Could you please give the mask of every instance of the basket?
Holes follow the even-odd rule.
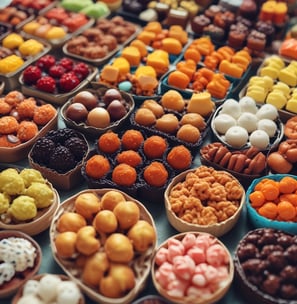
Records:
[[[168,241],[171,239],[179,240],[180,241],[188,234],[194,234],[195,236],[202,235],[210,236],[215,244],[218,244],[223,247],[228,254],[229,260],[228,278],[224,282],[221,287],[214,291],[211,297],[198,297],[200,296],[184,297],[170,296],[166,291],[158,282],[155,275],[157,267],[156,260],[156,253],[153,260],[153,265],[151,273],[154,286],[161,295],[168,300],[173,303],[182,304],[208,304],[215,303],[221,299],[226,294],[230,287],[233,280],[234,274],[234,266],[232,257],[228,250],[223,243],[214,236],[210,234],[202,232],[194,232],[190,231],[187,233],[182,233],[175,235],[164,242],[160,245],[156,251],[157,252],[162,248],[168,248]]]
[[[20,299],[21,299],[23,292],[23,288],[20,288],[14,296],[11,302],[11,304],[17,304]],[[43,274],[39,274],[32,277],[31,280],[38,281],[39,281],[46,275],[44,272]],[[58,275],[58,274],[54,276],[58,276],[62,281],[69,281],[69,277],[68,277],[65,275]],[[81,296],[79,301],[78,304],[84,304],[86,303],[84,297],[82,293],[81,292]]]
[[[5,231],[0,231],[0,240],[5,239],[11,237],[22,238],[30,242],[35,247],[37,255],[35,261],[33,268],[29,268],[20,274],[22,275],[14,276],[9,282],[5,282],[1,285],[0,292],[0,299],[9,297],[16,293],[25,282],[30,279],[38,272],[41,265],[42,257],[42,251],[38,243],[32,238],[28,235],[20,231],[14,230],[7,231],[3,230]]]
[[[176,230],[180,232],[195,231],[209,233],[217,237],[219,237],[229,232],[235,225],[239,219],[242,210],[244,205],[245,199],[245,192],[242,186],[243,194],[240,201],[236,212],[232,216],[221,222],[208,225],[201,225],[188,222],[178,217],[172,209],[171,205],[169,201],[169,196],[172,189],[175,185],[185,180],[186,176],[190,173],[194,173],[197,169],[190,169],[174,177],[171,182],[166,189],[164,194],[165,202],[165,206],[167,218],[170,223]],[[225,171],[220,171],[233,179],[237,181],[235,177],[229,173]]]
[[[15,230],[20,231],[27,234],[31,236],[34,236],[44,231],[50,226],[52,218],[60,203],[60,198],[58,193],[52,186],[48,181],[47,183],[51,188],[54,194],[54,199],[52,204],[48,207],[41,209],[39,209],[35,218],[30,221],[22,223],[23,222],[8,224],[2,221],[0,221],[0,229],[9,230]]]
[[[112,298],[106,297],[99,293],[99,291],[90,287],[83,283],[81,279],[80,280],[81,271],[73,259],[68,260],[60,257],[57,253],[54,241],[57,234],[57,222],[61,215],[66,212],[74,212],[74,202],[77,196],[83,193],[93,193],[99,196],[99,197],[108,191],[113,189],[102,188],[104,189],[92,189],[84,190],[76,194],[65,201],[60,205],[55,214],[50,227],[50,239],[53,256],[55,260],[63,270],[83,291],[89,297],[96,302],[110,304],[127,304],[132,302],[132,301],[144,288],[151,269],[152,256],[156,247],[156,242],[144,253],[136,256],[131,265],[134,271],[136,283],[134,288],[127,294],[123,297],[119,298]],[[133,201],[137,204],[140,209],[140,218],[150,223],[156,232],[156,228],[152,217],[144,205],[125,193],[115,189],[115,190],[119,192],[124,196],[126,200]],[[99,247],[103,248],[104,246]]]
[[[251,184],[246,193],[246,200],[247,216],[249,220],[255,228],[271,228],[281,230],[293,234],[297,234],[297,222],[288,222],[282,221],[272,220],[260,215],[252,206],[249,200],[249,196],[259,182],[264,179],[271,179],[276,181],[280,181],[283,177],[288,176],[293,177],[291,178],[297,179],[296,175],[284,174],[271,174],[259,178],[254,180]]]

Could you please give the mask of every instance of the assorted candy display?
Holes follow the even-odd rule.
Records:
[[[297,301],[296,281],[297,227],[297,166],[297,6],[296,1],[256,0],[211,1],[207,0],[170,1],[90,0],[14,0],[0,11],[0,297],[14,304],[33,303],[82,304],[96,302],[110,304],[187,303],[244,302],[252,298],[258,303],[289,303]],[[29,235],[39,238],[42,233],[47,234],[50,254],[64,275],[48,273],[37,275],[42,262],[42,251]],[[143,292],[158,294],[159,298],[140,298]],[[234,286],[240,282],[240,295]],[[241,211],[246,209],[246,215],[243,219]],[[147,284],[150,279],[154,290]]]

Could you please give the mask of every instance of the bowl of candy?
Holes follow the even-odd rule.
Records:
[[[227,172],[202,165],[195,169],[190,169],[177,175],[168,186],[164,193],[166,211],[167,217],[171,225],[179,232],[194,231],[205,232],[210,233],[217,237],[224,235],[232,229],[236,224],[241,214],[245,200],[245,190],[238,180],[234,176]],[[185,193],[194,193],[190,199]],[[189,199],[191,203],[184,204]]]
[[[47,229],[50,225],[52,217],[60,202],[60,198],[58,193],[48,181],[42,175],[39,171],[31,168],[18,169],[13,167],[4,168],[0,173],[1,195],[0,229],[9,230],[18,230],[32,236],[36,235]]]
[[[158,247],[154,255],[152,268],[151,272],[154,285],[159,293],[165,298],[171,302],[178,303],[199,303],[208,304],[217,302],[226,294],[230,287],[233,280],[234,272],[234,266],[232,257],[225,245],[213,235],[208,233],[187,231],[173,236],[169,238]],[[213,275],[209,275],[211,270]]]
[[[74,304],[84,304],[85,302],[84,296],[77,284],[65,275],[61,275],[48,273],[42,273],[34,276],[23,285],[17,292],[14,296],[11,303],[15,304],[28,301],[55,301],[60,304],[68,302]]]
[[[16,293],[23,284],[37,273],[40,267],[42,259],[42,252],[40,247],[34,239],[22,232],[13,230],[7,231],[0,231],[1,263],[0,261],[1,268],[1,279],[0,298],[7,298]]]

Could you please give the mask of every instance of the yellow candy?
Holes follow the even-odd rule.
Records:
[[[18,220],[22,221],[29,220],[33,218],[37,215],[37,207],[36,207],[34,198],[30,197],[26,195],[21,195],[14,199],[9,209],[9,211],[12,215],[12,216]]]
[[[43,49],[44,48],[43,44],[34,39],[29,39],[20,45],[19,49],[20,53],[24,56],[33,56],[40,53]]]
[[[0,73],[5,74],[18,70],[24,63],[23,59],[18,56],[13,54],[13,55],[8,56],[0,60]]]
[[[20,35],[16,33],[12,33],[10,34],[4,38],[2,42],[2,46],[7,48],[10,49],[15,49],[19,47],[24,41],[21,35]]]

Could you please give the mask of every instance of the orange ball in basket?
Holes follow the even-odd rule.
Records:
[[[144,138],[141,132],[137,130],[136,130],[131,129],[126,131],[125,132],[122,136],[122,144],[125,149],[129,150],[133,150],[137,151],[140,147],[142,144],[144,140]]]
[[[192,162],[192,156],[190,151],[185,146],[181,145],[175,147],[173,147],[167,156],[167,161],[168,163],[173,169],[182,170],[186,169],[190,167]]]
[[[102,152],[107,153],[113,153],[117,151],[120,148],[121,142],[118,135],[112,131],[108,132],[107,132],[100,136],[100,137],[98,140],[98,147]]]
[[[167,183],[168,177],[168,172],[163,164],[159,162],[155,161],[150,164],[144,169],[144,178],[147,183],[152,186],[160,187]]]
[[[100,179],[110,171],[110,165],[109,160],[105,157],[101,155],[94,155],[89,159],[87,160],[86,164],[85,169],[87,176],[88,176],[95,179]]]
[[[143,148],[145,155],[149,158],[161,158],[165,152],[167,148],[167,141],[163,138],[160,136],[156,135],[152,135],[144,141],[144,145]]]
[[[114,169],[112,173],[112,181],[121,186],[125,186],[129,187],[133,185],[136,181],[137,177],[136,169],[131,166],[127,164],[124,163],[117,165]]]

